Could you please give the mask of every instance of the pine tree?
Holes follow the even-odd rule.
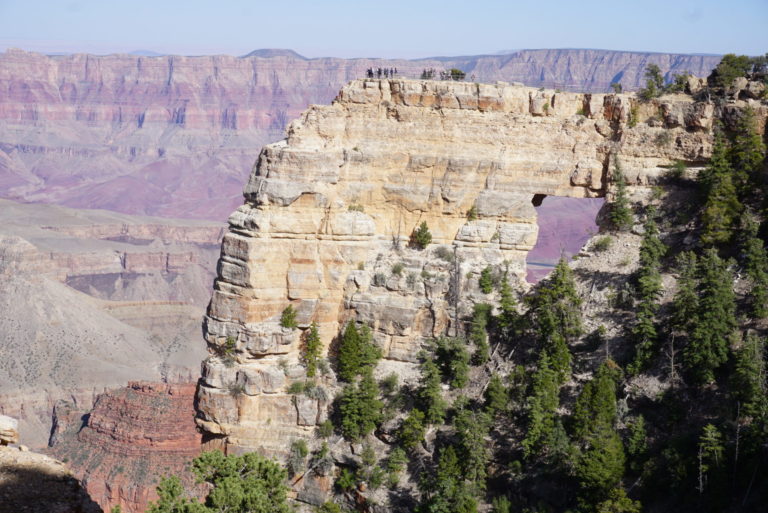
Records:
[[[422,221],[418,228],[414,230],[412,236],[411,240],[413,246],[419,249],[425,249],[432,241],[432,235],[427,225],[426,221]]]
[[[552,368],[549,357],[546,351],[542,351],[533,377],[532,392],[528,399],[527,412],[527,431],[522,443],[525,457],[529,459],[545,453],[554,435],[556,412],[559,405],[559,380],[557,372]]]
[[[477,513],[477,502],[464,480],[458,457],[453,447],[449,445],[441,450],[437,468],[433,476],[422,476],[420,487],[422,494],[422,501],[416,509],[417,513]]]
[[[722,436],[718,429],[713,424],[706,424],[699,439],[698,448],[699,474],[699,494],[704,492],[709,471],[720,466],[723,460],[723,455],[724,449],[722,440]]]
[[[442,424],[444,419],[447,406],[446,401],[442,398],[441,387],[441,379],[440,370],[433,360],[429,359],[425,359],[421,365],[421,377],[420,386],[417,392],[417,401],[422,412],[424,412],[425,420],[427,424]]]
[[[305,341],[303,357],[304,363],[306,367],[308,377],[314,377],[316,374],[318,361],[321,353],[322,345],[319,334],[317,325],[314,321],[311,325]]]
[[[500,301],[499,306],[500,312],[496,319],[496,323],[500,330],[502,338],[506,343],[510,343],[516,335],[520,325],[520,315],[517,309],[517,303],[512,288],[509,283],[508,270],[505,270],[500,287]]]
[[[339,400],[340,426],[342,434],[349,440],[357,440],[371,433],[382,420],[382,411],[385,404],[379,399],[380,391],[370,368],[366,368],[358,384],[350,384],[345,387]]]
[[[731,378],[733,395],[740,405],[741,413],[746,416],[759,417],[765,415],[768,404],[768,396],[766,378],[766,358],[765,354],[766,348],[765,341],[753,334],[749,334],[745,339],[741,347],[735,351],[733,374]]]
[[[441,337],[436,342],[436,352],[435,354],[440,365],[443,377],[447,378],[452,388],[457,389],[463,388],[467,385],[469,378],[469,369],[470,355],[463,340],[457,338]]]
[[[473,365],[483,365],[489,360],[489,348],[487,332],[487,326],[491,311],[491,305],[482,303],[474,304],[473,313],[473,317],[469,337],[475,348],[472,358]]]
[[[616,384],[620,371],[614,362],[609,360],[600,365],[594,379],[585,385],[575,404],[573,418],[573,437],[578,449],[574,463],[574,472],[585,492],[591,496],[603,497],[618,484],[624,472],[625,457],[622,443],[615,427],[617,411],[616,398]]]
[[[489,265],[482,270],[478,283],[481,291],[485,294],[490,294],[493,290],[493,286],[492,269]]]
[[[742,245],[742,253],[744,257],[744,267],[751,284],[751,292],[748,299],[752,315],[757,318],[765,318],[768,314],[768,254],[762,240],[758,236],[758,225],[752,218],[746,217],[743,232],[745,240]]]
[[[625,457],[622,442],[617,432],[612,428],[601,426],[587,436],[586,446],[577,456],[574,467],[574,473],[582,488],[588,496],[603,497],[619,484],[624,473]]]
[[[698,308],[699,298],[697,292],[697,281],[696,277],[698,264],[698,259],[694,252],[683,252],[677,258],[676,265],[679,275],[677,282],[678,289],[673,302],[673,309],[672,322],[674,329],[688,335],[692,328]]]
[[[744,183],[749,179],[746,173],[738,170],[734,172],[728,156],[728,146],[723,133],[717,131],[712,156],[708,165],[699,175],[699,182],[705,198],[704,207],[702,213],[702,226],[701,241],[706,245],[717,245],[729,242],[732,236],[735,222],[739,217],[743,209],[737,194],[737,185]]]
[[[506,411],[509,401],[509,393],[498,374],[494,373],[492,376],[484,393],[485,404],[484,402],[485,411],[489,413],[489,415],[493,416],[500,412]]]
[[[537,334],[549,356],[552,368],[557,372],[559,383],[563,383],[570,377],[571,367],[571,355],[567,343],[582,334],[581,299],[578,295],[571,269],[562,257],[548,279],[540,283],[532,295],[527,298],[529,305],[534,328]]]
[[[256,453],[248,453],[241,455],[225,455],[219,451],[205,452],[192,461],[192,471],[201,483],[206,483],[209,491],[204,506],[191,500],[184,508],[173,507],[169,508],[152,506],[148,509],[152,513],[210,513],[224,511],[235,513],[288,513],[292,510],[287,501],[288,488],[285,484],[287,473],[279,464]],[[159,493],[161,498],[158,504],[163,504],[166,498],[163,493]],[[181,495],[177,493],[176,500]]]
[[[766,152],[766,148],[760,135],[757,130],[757,122],[754,110],[748,106],[742,110],[735,132],[736,132],[730,152],[730,158],[734,169],[750,178],[757,178],[756,175],[760,170],[764,161]]]
[[[743,208],[737,197],[736,188],[730,175],[715,175],[712,182],[711,189],[702,212],[702,227],[701,240],[705,245],[714,246],[728,243],[732,239],[735,224]]]
[[[299,327],[296,318],[297,313],[292,305],[288,305],[281,314],[280,325],[284,328],[289,328],[293,329]]]
[[[632,226],[633,220],[633,215],[626,189],[626,182],[617,157],[614,163],[614,171],[612,180],[616,187],[614,198],[609,211],[609,218],[614,228],[618,231],[627,231]]]
[[[148,504],[147,513],[180,513],[205,512],[210,511],[201,504],[184,497],[184,489],[178,476],[169,476],[161,479],[159,484],[156,489],[158,496],[158,500]]]
[[[694,316],[688,344],[684,351],[684,362],[688,370],[698,383],[707,383],[714,380],[714,371],[727,361],[729,341],[736,327],[735,306],[735,298],[732,287],[733,279],[726,263],[719,257],[714,249],[708,249],[697,266],[698,284],[697,291],[699,298]]]
[[[490,417],[483,412],[475,412],[467,408],[463,408],[458,411],[454,420],[454,426],[456,430],[458,453],[461,462],[462,476],[472,484],[472,488],[476,490],[484,490],[489,455],[486,439],[491,423]]]
[[[639,257],[639,268],[636,274],[638,304],[636,310],[636,323],[632,330],[635,346],[635,355],[633,361],[628,368],[629,372],[634,374],[641,371],[648,363],[653,355],[653,349],[657,340],[657,332],[655,324],[656,316],[659,306],[658,302],[663,290],[661,281],[660,266],[660,260],[667,248],[660,239],[658,229],[654,219],[655,211],[654,207],[649,207],[646,212],[646,220],[644,224],[644,232]]]
[[[614,488],[609,494],[607,498],[595,506],[595,513],[641,513],[642,511],[641,502],[633,500],[627,496],[625,491],[621,488]]]
[[[381,357],[381,352],[377,346],[373,343],[370,328],[364,324],[358,331],[355,321],[350,321],[345,328],[339,348],[338,357],[338,374],[340,379],[347,382],[352,382],[357,375],[363,375],[366,369],[372,369]]]
[[[641,415],[628,424],[629,432],[626,444],[626,449],[631,462],[631,467],[635,472],[639,472],[646,455],[648,445],[644,417]]]
[[[398,438],[403,448],[410,450],[414,448],[423,441],[426,429],[425,425],[425,417],[424,413],[417,409],[413,409],[409,414],[402,422],[398,435]]]

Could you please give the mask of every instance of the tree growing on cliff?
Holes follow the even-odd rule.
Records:
[[[355,384],[350,384],[345,387],[339,400],[340,425],[341,431],[345,438],[349,440],[357,440],[371,433],[381,421],[384,404],[379,398],[380,392],[378,385],[373,377],[372,368],[366,368],[359,382]]]
[[[614,199],[610,206],[609,217],[612,226],[618,231],[627,231],[632,226],[633,220],[633,214],[628,197],[626,189],[626,181],[620,166],[618,159],[615,159],[614,165],[613,180],[616,186]]]
[[[570,375],[572,358],[568,346],[570,341],[582,334],[581,299],[577,293],[572,271],[565,259],[561,258],[549,278],[541,283],[531,296],[527,298],[530,307],[529,314],[535,331],[548,355],[548,359],[557,374],[559,383],[564,383]]]
[[[603,363],[598,370],[596,377],[585,385],[576,402],[573,419],[573,434],[577,449],[573,467],[575,474],[587,496],[601,499],[607,497],[608,493],[618,485],[624,472],[625,456],[622,442],[614,426],[617,414],[616,393],[616,381],[620,372],[616,364],[609,360]]]
[[[528,399],[527,410],[528,429],[522,442],[525,458],[531,459],[546,452],[547,448],[551,446],[555,430],[556,411],[559,405],[559,382],[557,373],[551,366],[549,357],[546,351],[542,351],[533,378],[532,393]]]
[[[313,322],[310,327],[309,331],[307,333],[304,345],[303,360],[307,370],[307,377],[313,377],[316,375],[318,362],[322,349],[322,345],[316,322]]]
[[[436,342],[436,348],[435,355],[440,366],[442,376],[448,379],[451,387],[455,389],[459,389],[463,388],[467,385],[469,378],[469,368],[470,356],[464,340],[458,338],[444,337],[439,337]]]
[[[427,225],[426,221],[422,221],[418,228],[413,231],[411,238],[411,245],[419,249],[425,249],[432,241],[432,235]]]
[[[644,224],[644,232],[640,250],[639,267],[636,275],[638,304],[636,310],[636,320],[632,333],[635,343],[635,356],[628,368],[629,372],[636,373],[642,370],[648,363],[653,355],[653,349],[657,340],[657,332],[655,324],[657,312],[659,308],[659,298],[663,290],[660,271],[660,260],[667,249],[659,237],[659,232],[654,219],[655,211],[654,207],[649,207],[646,212],[646,220]]]
[[[756,221],[746,216],[744,222],[742,250],[744,257],[744,267],[751,284],[751,293],[748,297],[751,314],[756,318],[765,318],[768,314],[768,254],[762,240],[758,236],[759,227]]]
[[[338,375],[341,380],[348,382],[352,382],[357,375],[362,375],[368,368],[372,369],[381,357],[381,350],[373,343],[372,334],[369,327],[363,324],[359,330],[355,321],[349,321],[346,326],[340,342],[337,360],[338,360]]]
[[[733,290],[733,278],[728,268],[728,263],[720,258],[715,250],[710,248],[701,258],[697,267],[697,289],[698,301],[690,325],[689,341],[684,352],[684,362],[687,369],[698,383],[704,384],[714,380],[714,371],[727,361],[729,343],[737,324],[735,296]]]
[[[469,338],[475,347],[475,350],[472,356],[472,363],[475,365],[483,365],[489,360],[489,349],[487,330],[487,325],[490,318],[492,309],[491,305],[483,303],[474,304]]]
[[[664,91],[664,78],[658,65],[654,64],[649,64],[646,68],[645,73],[646,83],[646,87],[639,90],[637,95],[644,101],[648,101],[661,95]]]
[[[280,320],[280,327],[294,329],[298,327],[296,316],[297,312],[292,305],[288,305],[282,312]]]

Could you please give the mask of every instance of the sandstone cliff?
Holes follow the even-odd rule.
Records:
[[[641,104],[632,95],[564,93],[499,83],[494,85],[405,80],[357,80],[344,87],[332,105],[311,107],[289,127],[286,140],[264,147],[245,189],[246,202],[229,218],[230,230],[223,240],[216,284],[204,327],[211,355],[204,363],[198,398],[198,423],[208,434],[206,443],[236,451],[257,449],[270,453],[283,454],[291,437],[308,437],[326,413],[324,398],[288,394],[289,384],[305,379],[298,361],[302,331],[279,327],[280,314],[290,303],[297,309],[300,329],[317,322],[326,347],[346,320],[369,323],[390,367],[405,373],[425,339],[447,332],[460,332],[473,303],[495,299],[480,292],[476,279],[486,265],[508,270],[517,289],[525,289],[525,257],[538,238],[534,205],[547,195],[589,198],[610,194],[610,176],[618,159],[631,185],[651,185],[671,164],[682,160],[692,173],[706,162],[711,152],[714,105],[681,94]],[[434,242],[423,251],[408,247],[409,236],[420,222],[427,222]],[[333,388],[331,376],[322,383]]]
[[[368,67],[396,67],[403,76],[414,78],[425,68],[445,69],[457,66],[484,82],[503,80],[569,90],[605,92],[612,81],[620,81],[629,90],[643,84],[643,70],[648,63],[657,63],[665,73],[691,72],[704,77],[718,63],[718,57],[586,50],[526,50],[505,55],[407,60],[308,58],[285,52],[261,52],[242,58],[227,56],[184,57],[180,56],[149,57],[121,55],[99,56],[88,55],[48,56],[12,49],[0,55],[0,196],[28,201],[53,203],[80,208],[103,208],[127,213],[223,220],[240,203],[241,186],[262,145],[283,138],[285,125],[309,105],[329,102],[344,83],[363,76]]]

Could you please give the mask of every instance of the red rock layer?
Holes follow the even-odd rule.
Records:
[[[194,480],[185,468],[201,450],[201,436],[194,424],[194,404],[195,384],[173,384],[142,382],[130,382],[127,387],[111,391],[99,396],[91,413],[80,420],[80,413],[63,405],[57,406],[55,432],[52,438],[53,447],[51,451],[56,457],[68,463],[91,497],[106,511],[119,504],[127,513],[139,513],[145,510],[148,502],[157,498],[155,487],[162,476],[173,474],[181,476],[183,481],[191,487]]]

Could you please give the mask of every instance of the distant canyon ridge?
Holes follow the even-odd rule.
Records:
[[[130,214],[223,221],[242,201],[242,187],[263,145],[283,138],[287,124],[311,104],[328,104],[347,81],[363,77],[368,68],[397,68],[400,77],[418,77],[424,68],[444,69],[459,68],[477,82],[504,81],[571,91],[606,92],[615,81],[628,91],[643,86],[645,66],[654,62],[668,77],[685,71],[705,77],[719,61],[719,56],[645,53],[596,50],[524,50],[508,54],[411,60],[322,58],[308,59],[288,50],[259,50],[241,58],[223,55],[188,57],[183,56],[85,55],[51,56],[11,49],[0,55],[0,197],[26,202],[43,202],[78,208],[99,208]]]

